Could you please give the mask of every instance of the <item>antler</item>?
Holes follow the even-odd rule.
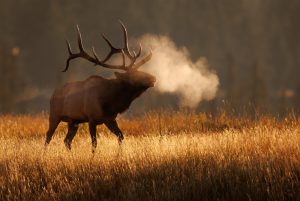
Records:
[[[95,65],[99,65],[106,68],[114,69],[118,69],[128,71],[133,69],[135,70],[151,59],[152,55],[152,52],[136,64],[137,63],[135,63],[138,57],[140,57],[142,49],[141,45],[139,43],[139,50],[137,54],[133,51],[133,53],[130,52],[128,45],[128,39],[126,27],[124,25],[121,21],[119,21],[122,27],[124,36],[124,48],[115,48],[107,37],[103,34],[102,35],[103,39],[106,41],[110,48],[110,51],[108,55],[102,60],[100,60],[93,46],[92,48],[93,56],[90,56],[85,50],[82,43],[82,39],[81,35],[78,24],[77,26],[78,40],[79,53],[73,53],[69,42],[67,41],[66,41],[69,54],[69,56],[66,62],[66,66],[64,70],[61,72],[65,72],[68,70],[70,61],[73,59],[80,58],[80,57],[85,59],[95,64]],[[122,61],[123,59],[122,65],[115,65],[104,63],[107,61],[112,57],[112,55],[116,54],[121,52],[122,56]],[[130,59],[130,64],[126,66],[125,55]]]

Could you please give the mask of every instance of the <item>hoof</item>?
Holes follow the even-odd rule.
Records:
[[[68,150],[71,150],[71,144],[66,142],[65,141],[65,145]]]
[[[92,147],[92,154],[94,155],[96,151],[96,147]]]
[[[120,146],[121,145],[124,138],[123,136],[119,136],[118,138],[118,142]]]
[[[124,138],[122,134],[118,136],[119,141],[120,140],[123,140]]]

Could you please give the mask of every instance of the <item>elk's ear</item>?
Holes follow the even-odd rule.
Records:
[[[126,78],[125,73],[114,72],[115,75],[117,79],[120,79],[125,80]]]

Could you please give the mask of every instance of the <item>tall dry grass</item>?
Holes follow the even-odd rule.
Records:
[[[0,200],[176,200],[300,200],[300,121],[294,117],[279,121],[271,117],[263,117],[255,121],[248,119],[230,118],[223,114],[216,118],[203,114],[192,114],[180,112],[153,112],[136,119],[120,119],[120,127],[124,130],[125,138],[123,145],[119,146],[115,137],[103,127],[98,127],[98,147],[95,155],[91,155],[91,144],[86,124],[82,126],[73,142],[73,148],[71,152],[67,151],[62,143],[66,130],[66,125],[61,125],[57,130],[53,140],[47,150],[44,149],[44,136],[47,129],[47,115],[27,116],[16,116],[6,115],[0,117]]]

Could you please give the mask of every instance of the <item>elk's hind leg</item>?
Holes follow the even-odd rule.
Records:
[[[122,132],[118,126],[116,120],[113,120],[105,122],[105,124],[110,131],[115,134],[118,138],[119,145],[120,144],[121,144],[123,139],[124,139]]]
[[[72,123],[68,123],[68,132],[64,140],[65,145],[70,151],[71,149],[71,144],[74,137],[75,136],[78,129],[78,124],[74,123],[70,122]]]
[[[56,129],[61,120],[58,118],[51,118],[50,116],[49,121],[49,128],[46,134],[45,146],[47,146],[49,144]]]
[[[92,153],[96,153],[95,152],[97,146],[96,131],[96,126],[98,125],[93,122],[89,122],[89,131],[91,136],[92,144]]]

